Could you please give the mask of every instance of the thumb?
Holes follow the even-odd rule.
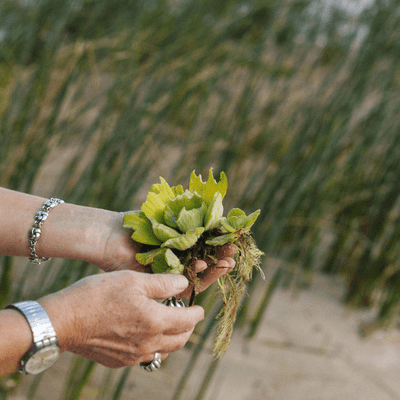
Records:
[[[151,275],[147,275],[148,279],[147,280],[146,291],[149,298],[156,299],[165,299],[177,295],[183,291],[188,287],[189,283],[188,279],[182,275],[170,274],[153,274]]]

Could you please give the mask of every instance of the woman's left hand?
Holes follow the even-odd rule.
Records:
[[[131,239],[131,232],[123,227],[123,221],[124,213],[109,213],[105,231],[108,232],[101,243],[104,247],[95,260],[91,260],[90,262],[107,272],[127,269],[142,272],[147,272],[146,268],[137,261],[135,257],[139,250],[139,245]],[[233,244],[228,243],[218,248],[216,256],[216,260],[210,258],[206,260],[196,260],[195,267],[195,271],[200,282],[197,292],[200,292],[204,290],[219,278],[229,272],[234,268],[235,264],[233,257],[237,250]],[[191,285],[178,297],[185,298],[190,298],[193,290],[193,285]]]
[[[54,208],[41,228],[40,240],[36,242],[36,253],[41,257],[51,257],[71,259],[85,261],[97,266],[106,272],[122,270],[131,270],[139,272],[148,272],[145,267],[138,262],[135,257],[139,250],[139,245],[131,239],[131,231],[123,227],[123,221],[125,213],[120,213],[98,208],[77,205],[65,202]],[[3,188],[0,188],[0,255],[22,256],[29,257],[30,253],[27,238],[27,232],[31,229],[33,217],[47,199]],[[199,291],[203,290],[220,277],[231,270],[236,265],[232,257],[236,250],[235,246],[229,244],[221,247],[217,254],[216,260],[196,260],[195,270],[200,280]],[[191,296],[193,285],[182,292],[182,297],[187,298]]]

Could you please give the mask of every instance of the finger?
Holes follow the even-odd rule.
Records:
[[[207,263],[203,260],[196,260],[195,265],[194,273],[199,273],[207,269]]]
[[[178,295],[177,294],[177,298],[182,299],[187,299],[191,298],[191,297],[193,290],[193,284],[190,284],[187,288],[187,289],[182,292]]]
[[[165,299],[170,297],[175,296],[180,293],[185,289],[186,289],[189,283],[186,277],[182,275],[168,274],[143,274],[144,285],[147,296],[152,299]]]
[[[179,335],[177,335],[167,336],[168,340],[163,347],[160,348],[160,352],[165,353],[170,353],[178,351],[183,348],[189,339],[192,333],[193,332],[190,332]]]
[[[220,260],[217,265],[212,268],[209,268],[203,272],[199,274],[200,281],[198,286],[196,288],[196,294],[197,294],[203,291],[219,278],[225,274],[231,271],[232,268],[229,263],[225,260]],[[187,299],[191,298],[193,290],[193,285],[191,285],[176,297],[183,299]],[[232,260],[233,264],[234,266],[234,260]]]
[[[189,339],[193,331],[192,330],[188,332],[187,332],[177,335],[168,335],[164,336],[163,340],[164,344],[161,346],[159,343],[159,352],[162,353],[170,353],[178,351],[185,346],[185,345]]]
[[[202,292],[216,280],[223,275],[231,271],[235,265],[235,261],[231,258],[227,258],[222,260],[217,261],[217,263],[210,267],[197,274],[197,276],[200,280],[198,287],[196,287],[196,294]],[[176,297],[186,299],[190,299],[193,291],[193,284],[190,284],[186,289]]]
[[[225,258],[228,257],[232,257],[236,254],[237,250],[237,248],[234,244],[230,243],[226,243],[226,244],[222,246],[217,250],[216,255],[217,259]]]
[[[76,346],[68,351],[81,356],[98,363],[109,368],[119,368],[124,367],[128,365],[134,365],[138,362],[136,357],[126,357],[126,355],[119,351],[114,351],[103,347],[89,346],[91,347],[83,346]]]
[[[214,260],[212,266],[209,267],[201,271],[200,272],[196,271],[197,275],[200,280],[200,284],[197,289],[197,293],[205,290],[209,286],[216,280],[220,277],[232,271],[236,264],[234,259],[230,257],[225,258],[216,262],[216,264]],[[191,297],[193,289],[193,284],[191,284],[181,293],[176,297],[187,299]],[[197,264],[200,260],[196,261]],[[236,248],[233,249],[236,251]]]
[[[200,274],[200,284],[199,291],[203,291],[214,282],[222,276],[231,271],[235,264],[234,260],[229,258],[218,261],[217,264],[214,268],[208,268],[207,270]]]
[[[162,325],[162,330],[163,334],[168,335],[175,335],[185,333],[191,333],[197,323],[204,319],[204,309],[198,305],[186,308],[176,307],[171,307],[161,304],[158,305],[163,308],[161,309],[162,321],[160,321]]]
[[[231,272],[233,268],[234,268],[236,264],[234,259],[230,257],[227,257],[217,262],[216,268],[222,269],[226,269],[227,270],[223,273],[225,274]],[[226,262],[229,265],[227,266],[226,267]]]

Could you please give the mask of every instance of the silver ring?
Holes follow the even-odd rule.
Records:
[[[161,302],[164,304],[168,306],[175,307],[185,307],[185,305],[181,299],[177,299],[176,297],[171,297]]]
[[[156,352],[152,361],[148,363],[139,363],[140,368],[148,372],[152,372],[155,370],[159,369],[161,365],[161,354]]]

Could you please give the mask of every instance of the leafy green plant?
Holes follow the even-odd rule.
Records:
[[[232,272],[220,278],[218,282],[224,305],[220,315],[220,321],[214,349],[218,357],[224,354],[228,346],[240,300],[245,288],[246,282],[251,279],[253,269],[256,268],[261,271],[260,266],[262,252],[257,248],[250,230],[260,213],[260,209],[247,216],[242,209],[234,208],[224,218],[223,213],[223,199],[227,191],[228,183],[225,173],[221,171],[219,183],[214,178],[211,168],[207,181],[203,182],[201,177],[192,172],[187,191],[180,185],[172,187],[161,177],[161,183],[152,186],[140,210],[125,214],[124,227],[133,229],[132,239],[143,245],[143,251],[136,255],[136,259],[143,265],[151,265],[152,273],[165,273],[184,274],[194,285],[192,300],[198,289],[199,282],[194,267],[196,259],[210,259],[216,261],[216,248],[230,242],[237,246],[236,266]],[[208,267],[214,268],[216,263]]]

